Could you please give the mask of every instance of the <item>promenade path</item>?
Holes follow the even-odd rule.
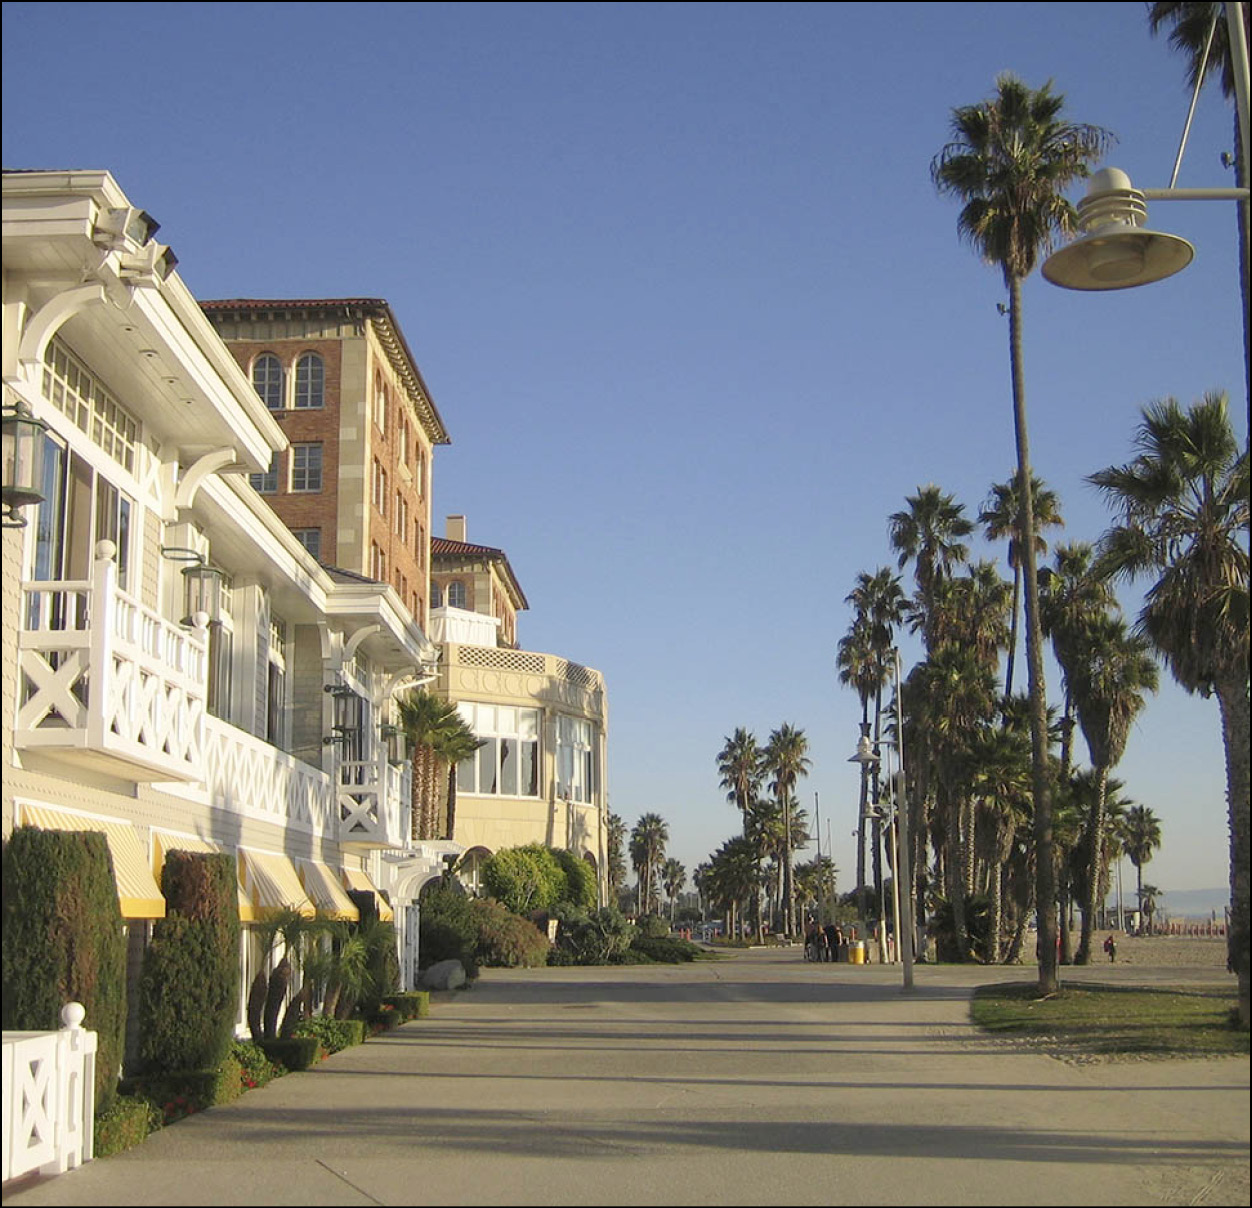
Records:
[[[754,950],[729,960],[682,966],[486,970],[471,990],[436,997],[431,1016],[158,1133],[134,1150],[5,1196],[16,1208],[50,1205],[288,1204],[757,1205],[1248,1204],[1249,1068],[1247,1059],[1073,1063],[978,1033],[968,1021],[968,997],[979,982],[1031,979],[1034,971],[919,966],[913,993],[902,992],[899,968],[805,964],[795,950]],[[1096,966],[1065,972],[1066,980],[1233,982],[1223,971]]]

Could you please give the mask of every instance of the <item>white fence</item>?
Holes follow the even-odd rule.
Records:
[[[85,1012],[81,1004],[71,1002],[61,1011],[62,1029],[55,1032],[4,1031],[3,1039],[3,1182],[36,1170],[44,1174],[60,1174],[92,1159],[94,1146],[94,1091],[97,1033],[81,1027]]]

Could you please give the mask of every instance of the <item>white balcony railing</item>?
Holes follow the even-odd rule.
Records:
[[[339,764],[338,785],[339,841],[375,847],[396,847],[405,846],[410,800],[411,770],[408,764],[393,766],[384,758],[369,761],[343,761]]]
[[[35,1170],[45,1174],[60,1174],[92,1159],[94,1143],[94,1093],[97,1033],[83,1029],[84,1007],[72,1002],[61,1011],[62,1029],[55,1032],[3,1031],[3,1173],[4,1183]]]
[[[19,749],[46,750],[140,781],[201,780],[207,679],[207,635],[203,629],[187,629],[165,619],[119,588],[113,543],[101,541],[89,581],[24,582],[18,656],[23,688],[15,726],[15,742]]]

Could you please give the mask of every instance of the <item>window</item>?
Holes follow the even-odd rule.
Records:
[[[402,542],[406,539],[408,524],[408,505],[398,489],[395,493],[394,527]]]
[[[266,739],[272,744],[281,748],[284,744],[284,727],[286,688],[286,624],[276,617],[271,617],[268,651],[268,685],[266,720]]]
[[[437,584],[431,583],[431,605],[432,609],[439,609],[443,607],[441,588]]]
[[[425,453],[419,448],[417,452],[415,463],[415,475],[414,488],[419,497],[425,496]]]
[[[381,582],[386,582],[386,553],[376,542],[371,544],[371,577]]]
[[[401,464],[408,465],[410,458],[410,435],[409,426],[405,417],[401,416],[398,426],[398,453]]]
[[[296,492],[319,492],[322,488],[322,442],[315,443],[293,444],[291,448],[292,461],[291,476],[291,491]]]
[[[300,357],[296,364],[295,383],[295,399],[294,404],[297,409],[310,409],[323,407],[324,399],[324,367],[322,357],[313,353],[306,353]]]
[[[458,790],[469,793],[518,797],[534,797],[539,795],[539,732],[541,711],[536,709],[486,705],[462,702],[457,709],[478,738],[486,740],[476,753],[460,763],[457,770]]]
[[[388,476],[379,460],[375,458],[372,469],[372,503],[381,515],[386,516],[386,510],[388,483]]]
[[[321,554],[320,548],[321,532],[320,528],[293,529],[293,534],[303,547],[316,559],[320,560]]]
[[[134,448],[139,436],[139,423],[123,409],[99,381],[58,337],[49,343],[45,356],[42,384],[44,395],[99,447],[129,471],[134,472]]]
[[[466,608],[466,591],[464,583],[460,581],[453,581],[447,587],[447,603],[449,607],[462,609]]]
[[[252,373],[252,381],[254,388],[269,410],[282,410],[284,406],[284,375],[281,363],[276,355],[267,353],[261,355],[254,363]]]
[[[381,432],[386,433],[387,408],[387,389],[380,373],[376,373],[375,378],[374,403],[374,411],[373,415],[375,424]]]
[[[268,470],[263,473],[250,475],[249,480],[252,487],[261,494],[273,494],[278,492],[278,486],[279,454],[275,452],[272,456]]]
[[[557,727],[557,795],[579,803],[591,803],[594,799],[597,777],[597,764],[595,746],[595,729],[590,722],[567,716],[560,716]]]

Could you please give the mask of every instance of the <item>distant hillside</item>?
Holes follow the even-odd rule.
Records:
[[[1166,916],[1177,919],[1190,918],[1208,920],[1215,911],[1218,921],[1222,920],[1230,899],[1229,887],[1223,886],[1218,888],[1189,890],[1169,890],[1157,898],[1158,917]],[[1134,886],[1123,887],[1123,907],[1133,909],[1135,904]],[[1110,907],[1116,907],[1116,894],[1107,899]]]

